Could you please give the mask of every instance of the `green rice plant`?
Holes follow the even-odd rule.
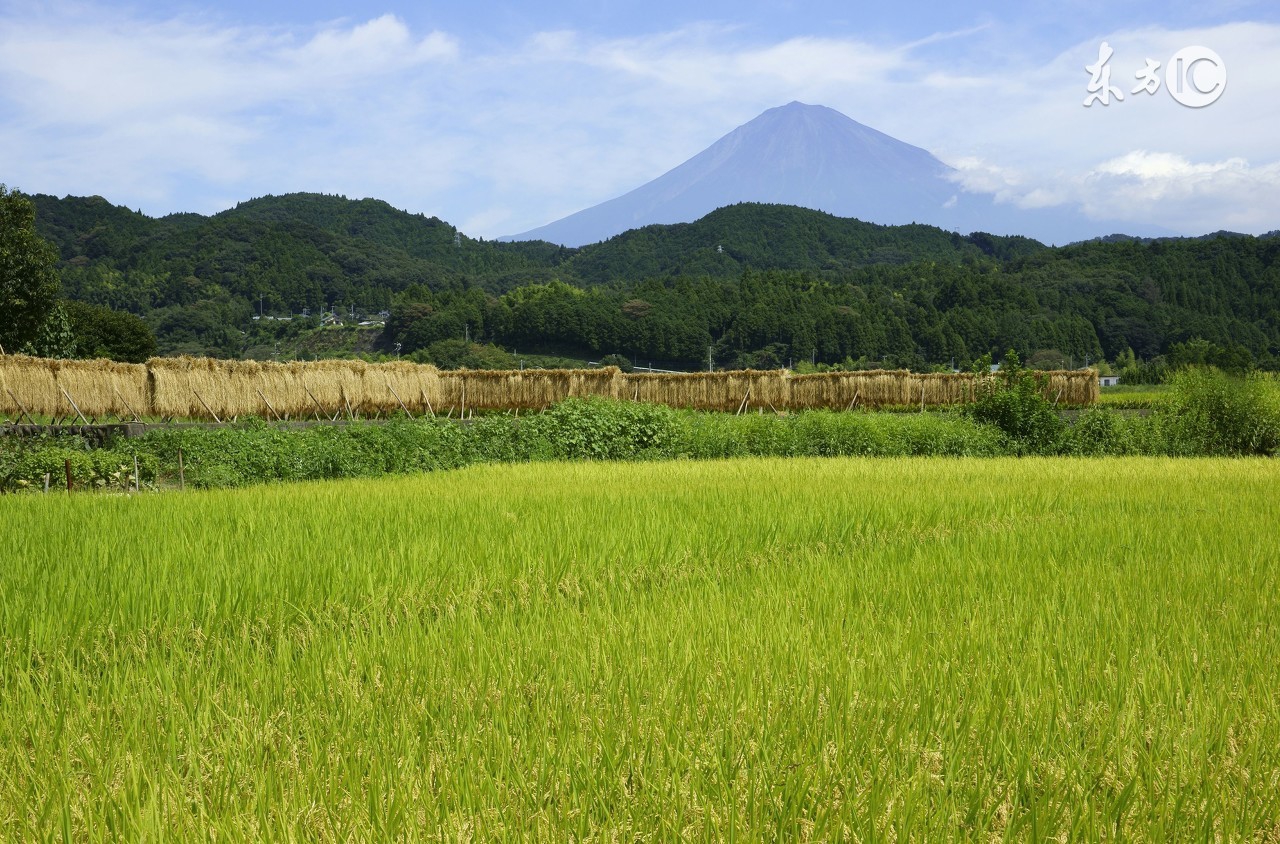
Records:
[[[1166,385],[1149,385],[1123,386],[1102,388],[1096,404],[1101,407],[1111,409],[1140,410],[1149,410],[1162,408],[1167,404],[1170,390]]]
[[[1275,460],[933,458],[493,464],[407,477],[132,496],[0,496],[0,840],[887,840],[1269,840],[1280,822],[1280,503]]]

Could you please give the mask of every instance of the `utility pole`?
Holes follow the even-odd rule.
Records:
[[[713,346],[708,346],[708,362],[709,366],[708,371],[710,372],[714,371],[713,360]]]

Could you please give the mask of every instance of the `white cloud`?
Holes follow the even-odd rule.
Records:
[[[1248,162],[1242,158],[1233,158],[1220,162],[1201,164],[1194,164],[1182,156],[1170,153],[1153,153],[1142,149],[1101,163],[1092,174],[1096,176],[1118,176],[1131,178],[1143,184],[1155,186],[1162,195],[1173,189],[1181,191],[1191,190],[1196,184],[1204,184],[1217,174],[1229,173],[1242,174],[1248,172]]]
[[[1014,169],[1004,168],[976,158],[959,159],[951,163],[957,168],[956,181],[967,190],[993,194],[997,199],[1026,209],[1065,205],[1077,207],[1091,218],[1156,224],[1187,233],[1202,233],[1224,227],[1259,233],[1280,228],[1280,162],[1254,166],[1242,157],[1196,163],[1177,153],[1135,150],[1100,162],[1078,173],[1060,174],[1048,181]]]
[[[1235,157],[1219,161],[1195,163],[1178,154],[1138,150],[1102,163],[1080,180],[1076,199],[1087,212],[1097,217],[1105,212],[1118,213],[1125,219],[1164,219],[1184,231],[1207,230],[1216,220],[1219,227],[1257,231],[1280,228],[1280,162],[1253,167],[1246,159]]]
[[[1091,214],[1165,225],[1193,233],[1230,225],[1252,231],[1280,228],[1275,138],[1280,131],[1280,26],[1241,23],[1200,31],[1138,30],[1101,35],[1116,49],[1114,79],[1124,86],[1146,56],[1163,61],[1180,47],[1199,42],[1216,49],[1228,64],[1231,78],[1223,100],[1201,111],[1182,108],[1166,94],[1131,96],[1107,109],[1080,106],[1098,41],[1076,45],[1031,65],[987,58],[992,27],[970,48],[974,32],[946,33],[901,46],[833,35],[754,41],[730,25],[704,24],[642,37],[602,38],[571,30],[542,32],[517,45],[479,46],[440,30],[416,32],[394,15],[301,28],[225,26],[194,18],[147,20],[94,6],[58,7],[39,15],[0,11],[0,159],[3,179],[31,192],[96,193],[152,213],[217,210],[227,197],[306,189],[369,196],[462,223],[469,234],[491,236],[527,229],[631,189],[685,160],[760,111],[795,99],[822,104],[935,153],[957,167],[960,184],[1026,208],[1071,203]]]

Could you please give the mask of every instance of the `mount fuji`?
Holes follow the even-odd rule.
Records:
[[[1006,235],[1018,234],[1057,244],[1111,234],[1124,224],[1094,220],[1066,207],[1026,209],[995,201],[991,195],[965,191],[956,180],[957,172],[928,152],[864,125],[828,107],[796,102],[770,109],[721,138],[710,147],[661,176],[621,196],[504,240],[543,240],[573,247],[604,240],[627,230],[651,224],[691,222],[720,207],[744,201],[795,205],[884,225],[923,223],[966,233],[977,231]],[[1169,231],[1129,225],[1130,234],[1167,235]]]

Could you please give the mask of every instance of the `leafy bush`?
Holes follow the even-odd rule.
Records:
[[[1243,378],[1229,376],[1214,368],[1186,368],[1173,375],[1172,390],[1164,416],[1171,445],[1176,453],[1192,455],[1274,455],[1280,447],[1280,386],[1269,376],[1255,373]]]
[[[540,445],[537,456],[561,459],[628,459],[669,456],[674,439],[674,429],[677,411],[660,405],[614,401],[598,398],[564,400],[541,414],[530,416],[520,422],[521,426],[529,429],[523,442]]]
[[[1059,450],[1065,424],[1041,391],[1041,375],[1022,368],[1016,352],[1011,350],[1005,355],[1000,375],[982,379],[982,392],[977,400],[965,409],[975,421],[997,427],[1009,437],[1016,453],[1051,454]]]
[[[45,475],[49,476],[51,490],[65,488],[67,467],[69,463],[74,488],[125,491],[133,488],[135,481],[135,453],[114,449],[88,449],[81,438],[62,436],[10,442],[0,453],[0,491],[33,489],[43,489]],[[155,479],[158,462],[152,455],[138,454],[138,484],[151,485]]]
[[[1165,429],[1159,417],[1123,415],[1107,408],[1095,408],[1088,411],[1066,430],[1061,445],[1061,453],[1082,456],[1167,455],[1170,451]]]

